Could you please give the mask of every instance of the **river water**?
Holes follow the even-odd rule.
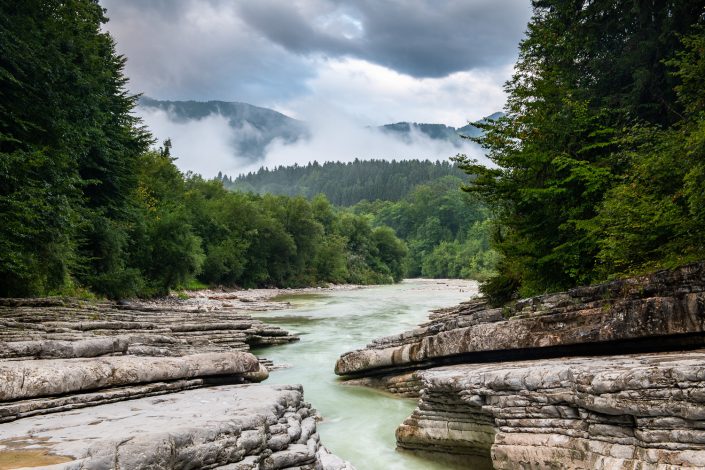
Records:
[[[264,312],[255,316],[260,319],[279,326],[302,337],[299,342],[257,350],[255,353],[291,367],[272,372],[266,383],[299,383],[303,385],[306,399],[320,412],[324,419],[318,426],[323,444],[334,453],[350,462],[360,470],[446,470],[452,467],[404,452],[395,450],[395,429],[414,409],[416,400],[398,398],[369,388],[346,385],[339,382],[333,371],[336,359],[344,352],[362,347],[375,338],[408,330],[425,321],[429,310],[454,305],[475,295],[477,291],[476,283],[471,281],[449,280],[406,280],[400,284],[351,290],[324,291],[320,294],[304,294],[287,297],[293,308],[285,310]]]

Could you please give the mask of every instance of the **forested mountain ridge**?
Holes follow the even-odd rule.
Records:
[[[238,156],[256,160],[264,157],[268,145],[276,139],[288,144],[309,137],[311,132],[308,123],[290,117],[271,109],[240,102],[212,101],[181,101],[159,100],[142,96],[138,102],[138,107],[143,111],[163,110],[172,121],[180,123],[199,120],[211,116],[221,116],[227,119],[229,126],[232,130],[232,141]],[[413,138],[420,136],[433,140],[441,140],[460,147],[463,142],[462,136],[477,137],[482,134],[482,129],[476,126],[504,115],[499,111],[474,123],[457,128],[443,124],[402,122],[375,127],[371,127],[410,144]],[[399,157],[409,157],[408,154]]]
[[[501,112],[497,112],[478,121],[471,123],[459,128],[455,128],[444,124],[436,124],[409,122],[401,122],[380,126],[379,129],[386,133],[396,135],[405,141],[411,142],[414,135],[423,135],[434,140],[444,140],[450,142],[459,147],[462,142],[464,137],[471,138],[480,137],[483,133],[482,128],[478,126],[500,118],[505,115]]]
[[[401,199],[412,191],[417,185],[430,182],[444,176],[466,177],[462,171],[449,161],[409,160],[356,160],[352,162],[314,162],[306,165],[280,166],[274,169],[260,168],[257,172],[253,172],[233,178],[226,175],[219,175],[226,187],[233,190],[266,194],[300,195],[309,198],[322,193],[334,204],[340,206],[349,206],[364,200],[381,200],[396,201]]]

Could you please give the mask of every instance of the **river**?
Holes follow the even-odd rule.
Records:
[[[468,299],[477,292],[477,284],[471,281],[449,280],[423,280],[415,279],[392,285],[350,290],[326,291],[320,294],[302,294],[285,297],[292,305],[292,309],[269,311],[255,316],[262,320],[279,326],[301,336],[300,342],[258,350],[253,352],[290,367],[272,372],[266,383],[299,383],[303,385],[306,399],[320,412],[324,419],[318,426],[323,444],[334,453],[350,462],[360,470],[448,470],[450,466],[395,450],[395,429],[414,409],[416,400],[402,399],[368,388],[341,384],[333,372],[335,362],[341,353],[362,347],[376,337],[397,333],[413,328],[427,318],[428,311],[435,308],[451,306]]]

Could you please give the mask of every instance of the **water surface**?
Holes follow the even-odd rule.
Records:
[[[332,452],[349,461],[360,470],[437,470],[452,468],[405,452],[395,450],[394,430],[414,409],[417,400],[402,399],[369,388],[344,385],[338,380],[333,371],[336,359],[344,352],[362,347],[375,338],[408,330],[425,321],[429,310],[454,305],[473,296],[478,291],[473,281],[407,280],[397,285],[373,287],[355,290],[325,291],[320,294],[294,295],[285,299],[292,303],[292,309],[257,313],[257,318],[275,324],[302,337],[299,342],[257,350],[257,354],[273,360],[279,364],[286,363],[292,367],[272,372],[266,383],[303,383],[306,400],[312,403],[325,419],[318,426],[322,441]]]

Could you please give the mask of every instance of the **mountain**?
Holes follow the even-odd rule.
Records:
[[[285,143],[292,143],[310,136],[310,131],[307,123],[292,118],[270,109],[239,102],[211,101],[204,102],[194,101],[165,101],[142,97],[137,108],[147,111],[156,109],[165,111],[172,121],[182,123],[199,120],[212,115],[219,115],[225,117],[233,131],[231,141],[238,156],[248,158],[255,161],[263,158],[267,147],[274,139],[279,139]],[[411,144],[414,135],[423,135],[433,140],[443,140],[460,147],[463,140],[458,134],[473,137],[481,136],[482,130],[470,124],[457,128],[442,124],[400,122],[376,127],[383,132]],[[503,113],[495,113],[479,121],[484,122],[503,116]]]
[[[459,136],[474,137],[478,137],[482,135],[482,130],[471,123],[460,128],[456,128],[442,124],[435,124],[408,122],[399,122],[397,123],[384,125],[379,127],[383,132],[397,136],[407,142],[411,142],[413,134],[422,134],[434,140],[443,140],[451,142],[460,147],[463,138]],[[498,119],[505,114],[501,112],[497,112],[476,122],[483,123]]]
[[[211,115],[220,115],[226,118],[233,131],[233,143],[238,155],[256,160],[262,158],[267,145],[275,139],[280,139],[286,143],[292,143],[309,135],[308,127],[305,123],[270,109],[239,102],[211,101],[204,102],[194,101],[162,101],[142,96],[137,107],[145,110],[156,109],[165,111],[171,120],[181,123],[202,119]]]

